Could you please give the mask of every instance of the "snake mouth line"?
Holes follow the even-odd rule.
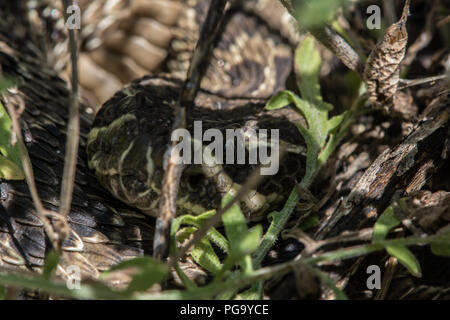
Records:
[[[226,129],[225,138],[221,130],[214,128],[207,129],[203,132],[202,125],[202,121],[194,121],[194,135],[192,136],[189,130],[183,129],[174,130],[171,135],[171,141],[178,142],[174,147],[169,150],[174,160],[179,164],[200,164],[207,167],[212,167],[223,164],[246,164],[254,165],[259,164],[262,166],[260,171],[261,175],[273,175],[277,174],[279,170],[280,152],[279,129],[270,129],[270,141],[267,129],[246,128],[234,129]],[[204,147],[202,142],[212,142]],[[246,157],[246,148],[248,151],[248,157]]]

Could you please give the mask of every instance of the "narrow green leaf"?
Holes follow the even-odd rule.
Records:
[[[400,224],[400,220],[396,217],[393,206],[389,206],[378,219],[376,223],[375,223],[372,240],[374,242],[384,240],[391,229]]]
[[[54,271],[56,270],[59,260],[59,254],[56,250],[51,250],[46,256],[42,275],[45,279],[49,279]]]
[[[214,275],[223,267],[222,264],[213,249],[208,239],[204,238],[195,246],[191,253],[191,255],[196,263]]]
[[[222,215],[222,219],[225,229],[226,235],[230,245],[231,250],[230,255],[241,255],[240,248],[241,242],[247,233],[248,229],[246,222],[245,217],[236,202],[229,210]],[[226,206],[227,203],[233,199],[233,195],[227,194],[222,198],[222,207]]]
[[[242,255],[243,254],[249,254],[253,252],[258,248],[262,235],[262,227],[261,225],[257,225],[249,230],[248,231],[241,239],[240,243],[237,246],[238,253]]]
[[[251,288],[240,293],[236,296],[235,300],[260,300],[262,299],[263,287],[263,283],[264,282],[260,281],[251,286]]]
[[[297,126],[299,130],[305,140],[307,146],[306,167],[305,174],[303,178],[301,183],[302,185],[311,183],[317,170],[317,160],[320,148],[316,140],[312,135],[311,132],[300,125]]]
[[[299,24],[303,27],[307,29],[319,27],[332,20],[336,11],[338,10],[338,8],[348,2],[348,0],[293,0],[292,2],[294,10],[294,14]]]
[[[292,103],[294,103],[293,95],[295,95],[295,94],[289,91],[285,90],[286,91],[281,91],[279,92],[275,95],[270,98],[265,107],[266,110],[276,110],[284,107]]]
[[[319,225],[320,221],[317,215],[318,214],[314,214],[307,217],[307,219],[300,225],[300,229],[304,231],[314,228]]]
[[[216,211],[214,210],[209,210],[197,216],[191,215],[183,215],[176,218],[179,222],[181,225],[185,224],[194,226],[199,227],[208,219],[216,213]]]
[[[11,128],[11,120],[2,103],[0,101],[0,153],[7,159],[14,163],[9,165],[4,158],[1,165],[5,174],[15,177],[25,176],[22,171],[22,165],[19,148],[17,142],[13,147],[11,144],[11,137],[12,133]],[[11,170],[20,172],[12,174]],[[12,165],[15,164],[15,166]]]
[[[450,256],[450,231],[439,236],[436,240],[431,242],[430,247],[433,254],[441,256],[446,256],[446,257]]]
[[[0,300],[5,300],[6,296],[6,289],[4,285],[0,284]]]
[[[16,86],[16,79],[15,79],[12,77],[8,76],[0,75],[0,94],[7,90],[9,88]]]
[[[396,258],[412,275],[417,277],[421,277],[421,269],[420,264],[416,258],[410,250],[406,247],[402,245],[387,245],[386,249],[388,253]]]
[[[227,240],[223,235],[214,228],[212,228],[208,231],[207,235],[208,239],[214,244],[217,246],[226,253],[229,253],[230,250],[228,241]]]
[[[299,81],[298,86],[303,99],[316,104],[317,107],[327,112],[331,105],[325,104],[321,105],[320,102],[323,102],[320,90],[319,76],[321,64],[321,57],[319,52],[315,46],[315,39],[311,36],[307,36],[297,48],[295,56],[295,60]],[[317,105],[318,101],[320,105]]]
[[[250,275],[254,271],[252,259],[250,254],[248,254],[242,259],[240,264],[242,273],[245,277],[245,275]],[[255,251],[254,249],[252,252]]]
[[[214,210],[210,210],[197,216],[189,215],[183,215],[176,218],[172,224],[171,233],[175,238],[175,235],[178,231],[181,225],[189,225],[197,227],[195,228],[200,228],[206,220],[212,216],[217,212]],[[208,239],[226,253],[228,253],[229,249],[229,244],[225,237],[219,232],[218,232],[216,228],[211,228],[207,234]]]
[[[337,128],[342,122],[347,112],[345,112],[339,115],[335,116],[328,120],[328,131],[331,131]]]
[[[0,178],[7,180],[22,180],[25,178],[24,173],[20,167],[15,163],[12,161],[1,155],[0,156]]]
[[[66,297],[71,297],[77,299],[127,299],[129,296],[122,293],[113,291],[108,286],[97,283],[92,285],[84,285],[82,284],[80,289],[69,289],[65,283],[51,281],[42,277],[31,277],[20,275],[0,273],[0,283],[6,284],[14,287],[25,288],[32,290],[41,290],[41,291],[58,295],[62,295]]]
[[[265,107],[268,110],[275,110],[286,106],[290,104],[290,103],[294,103],[304,117],[309,127],[313,123],[314,123],[317,118],[317,110],[315,110],[314,106],[307,101],[299,97],[294,93],[288,90],[284,90],[279,92],[268,101]]]

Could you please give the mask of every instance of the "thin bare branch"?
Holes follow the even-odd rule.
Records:
[[[329,26],[324,26],[326,27],[315,29],[310,31],[314,36],[318,40],[325,46],[333,52],[341,61],[345,66],[361,75],[364,71],[365,63],[354,49],[350,45],[350,44],[335,31]]]
[[[69,115],[66,139],[67,139],[65,152],[64,167],[60,197],[60,203],[61,201],[59,212],[63,217],[67,216],[70,210],[72,199],[77,161],[78,148],[79,144],[79,111],[78,88],[78,66],[77,47],[74,29],[69,29],[69,44],[71,56],[72,73],[71,82],[71,89]],[[70,0],[63,0],[64,12],[67,20],[67,9],[70,4]]]
[[[186,79],[182,88],[176,110],[176,117],[173,126],[173,130],[182,128],[186,128],[191,109],[202,78],[206,70],[208,63],[208,58],[212,50],[227,1],[225,0],[212,0],[205,21],[202,26],[198,42],[192,56]],[[170,151],[180,141],[173,141],[169,148],[167,165],[165,172],[160,203],[160,213],[157,219],[153,246],[154,250],[153,257],[160,259],[167,254],[169,239],[170,225],[176,214],[176,201],[180,179],[183,169],[183,165],[177,160],[178,155],[173,155]]]
[[[404,89],[410,87],[419,85],[427,83],[433,83],[437,81],[447,79],[449,75],[445,74],[441,74],[443,75],[440,75],[416,79],[407,80],[409,79],[402,79],[398,81],[403,85],[399,86],[398,90]]]
[[[326,47],[332,51],[342,62],[345,65],[350,69],[356,72],[361,75],[363,74],[364,70],[365,63],[356,51],[352,48],[348,42],[329,26],[321,26],[323,27],[314,28],[309,30],[314,37]],[[295,17],[291,0],[280,0],[281,2],[287,9],[291,14],[291,15]]]

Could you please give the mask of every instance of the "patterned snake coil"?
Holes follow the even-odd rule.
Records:
[[[154,215],[162,176],[163,155],[168,142],[173,116],[173,103],[177,98],[189,58],[189,53],[198,36],[199,25],[205,15],[208,1],[188,1],[189,9],[181,14],[165,61],[156,70],[167,74],[146,76],[132,82],[105,103],[92,124],[92,116],[83,111],[81,115],[80,144],[72,206],[68,218],[71,233],[63,244],[63,253],[57,272],[66,277],[68,265],[78,265],[84,277],[98,277],[99,271],[107,269],[125,259],[150,253],[153,234],[153,221],[148,215]],[[227,12],[225,24],[210,61],[210,66],[202,83],[202,90],[195,100],[194,119],[203,120],[203,128],[234,129],[250,128],[280,129],[280,140],[296,147],[303,143],[295,124],[303,120],[297,113],[290,109],[274,112],[263,111],[266,99],[284,87],[293,65],[292,48],[295,43],[280,22],[284,12],[271,11],[252,4],[247,8],[233,7]],[[65,83],[48,64],[46,53],[38,45],[27,20],[16,10],[22,10],[19,4],[3,4],[0,26],[0,62],[2,73],[16,77],[18,82],[17,89],[4,93],[3,104],[25,105],[21,118],[21,124],[34,172],[39,194],[47,209],[57,211],[62,173],[69,92]],[[40,271],[45,254],[49,247],[42,224],[33,206],[26,183],[22,181],[2,181],[0,185],[2,204],[0,208],[0,266]],[[255,165],[224,165],[210,175],[194,164],[185,169],[178,199],[180,212],[198,212],[217,207],[220,196],[243,183]],[[303,173],[304,159],[297,154],[287,153],[278,174],[269,178],[246,198],[241,205],[253,220],[260,219],[267,209],[282,202],[286,192]],[[194,268],[187,259],[184,268]],[[103,187],[107,189],[121,201],[115,200]],[[183,34],[182,29],[193,29]],[[125,203],[138,207],[138,211]],[[254,1],[261,4],[269,1]]]

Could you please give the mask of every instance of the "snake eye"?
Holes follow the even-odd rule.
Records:
[[[199,190],[203,187],[202,182],[203,184],[204,179],[203,175],[199,174],[192,174],[188,176],[187,175],[186,183],[187,187],[190,192],[199,192]]]

